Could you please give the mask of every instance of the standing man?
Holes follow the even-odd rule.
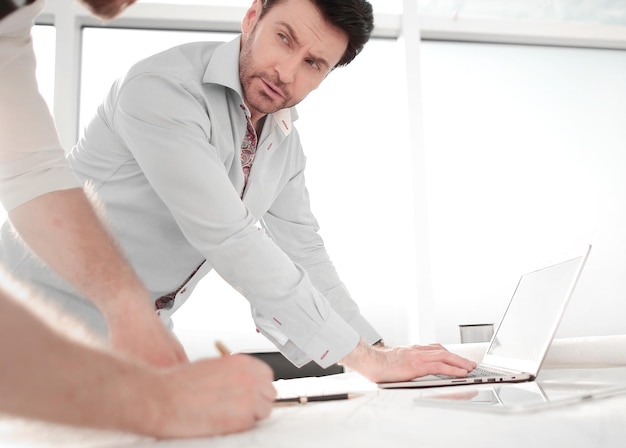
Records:
[[[64,335],[50,324],[54,312],[38,302],[35,293],[18,285],[12,278],[0,271],[0,355],[3,361],[0,376],[0,412],[70,424],[130,431],[161,437],[184,437],[221,434],[251,428],[256,421],[269,415],[275,392],[271,384],[272,374],[267,366],[249,357],[209,360],[188,364],[183,348],[157,317],[147,291],[98,218],[79,181],[71,171],[59,142],[52,118],[37,86],[31,32],[34,20],[44,6],[43,0],[0,0],[0,198],[14,228],[35,253],[96,306],[112,335],[111,344],[135,361],[79,344]],[[85,4],[97,15],[110,19],[135,0],[85,0]],[[45,321],[30,310],[32,306],[45,315]],[[122,310],[131,312],[132,322]],[[149,366],[170,366],[167,370]]]
[[[365,0],[255,0],[243,19],[241,36],[228,43],[199,43],[180,46],[139,62],[115,85],[70,157],[70,164],[83,180],[92,182],[104,204],[113,231],[165,320],[183,303],[201,276],[213,269],[250,301],[256,325],[296,366],[313,360],[323,367],[339,361],[374,381],[403,380],[434,373],[463,376],[475,365],[437,346],[378,347],[382,338],[364,318],[335,271],[317,231],[318,225],[310,210],[304,178],[305,158],[293,121],[298,117],[294,108],[337,67],[347,64],[361,51],[373,28],[372,6]],[[105,316],[98,315],[96,307],[33,263],[28,254],[9,240],[3,231],[5,262],[20,276],[41,285],[45,292],[94,328],[104,328]],[[133,321],[132,310],[119,309]]]

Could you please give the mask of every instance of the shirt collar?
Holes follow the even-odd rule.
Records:
[[[217,46],[207,66],[203,79],[203,83],[212,84],[217,84],[232,89],[243,99],[242,87],[239,76],[239,58],[241,35],[234,39]],[[293,123],[298,117],[295,107],[283,109],[271,114],[274,121],[285,137],[289,135],[293,128]]]

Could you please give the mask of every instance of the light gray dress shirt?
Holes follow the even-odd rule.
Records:
[[[159,311],[167,323],[172,313],[182,305],[199,279],[212,269],[249,300],[256,326],[297,366],[313,360],[324,368],[336,362],[354,349],[360,337],[372,344],[381,338],[362,315],[335,271],[318,232],[318,225],[310,209],[304,174],[306,159],[292,122],[297,117],[295,109],[281,110],[267,117],[259,136],[257,152],[245,192],[241,198],[244,180],[240,159],[241,144],[246,131],[238,62],[240,38],[227,43],[196,43],[179,46],[139,62],[114,85],[68,160],[81,179],[91,182],[104,204],[114,235],[154,299],[176,290],[201,263],[201,267],[177,294],[172,308]],[[15,273],[39,284],[47,294],[60,298],[59,303],[96,327],[98,316],[91,305],[35,263],[9,239],[5,228],[2,237],[8,266],[18,266]],[[215,298],[215,312],[219,313],[219,298]]]

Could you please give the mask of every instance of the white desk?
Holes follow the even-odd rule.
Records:
[[[137,447],[148,448],[245,447],[292,448],[347,447],[461,447],[465,448],[492,446],[512,448],[521,447],[584,447],[623,448],[626,444],[626,395],[526,414],[506,415],[427,407],[416,404],[417,390],[380,390],[353,372],[320,379],[317,387],[328,393],[349,390],[360,390],[364,395],[346,400],[276,408],[270,418],[249,432],[209,439],[158,441],[131,435],[71,428],[19,420],[0,420],[0,447],[35,447]],[[585,369],[547,369],[542,372],[539,379],[563,378],[610,381],[626,383],[626,367]],[[277,383],[281,392],[310,390],[310,386],[295,380]]]
[[[314,403],[275,408],[271,417],[248,432],[209,439],[158,441],[134,435],[65,427],[38,422],[0,417],[0,448],[116,448],[127,447],[150,448],[234,448],[317,448],[321,447],[398,448],[410,447],[431,448],[515,447],[626,448],[626,395],[531,413],[508,415],[425,406],[416,401],[420,390],[381,390],[354,372],[327,377],[282,381],[276,384],[280,395],[349,392],[359,391],[363,395],[349,400]],[[626,335],[604,337],[576,338],[554,341],[537,381],[550,380],[604,382],[626,385]],[[488,344],[462,344],[447,347],[452,351],[475,360],[481,358]]]

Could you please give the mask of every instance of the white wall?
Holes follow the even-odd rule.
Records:
[[[592,243],[594,248],[559,332],[564,336],[617,334],[626,332],[626,236],[626,142],[626,51],[474,43],[426,42],[422,45],[423,93],[428,205],[433,288],[436,306],[437,335],[440,340],[458,340],[458,323],[496,322],[506,306],[520,274],[538,267],[574,247]]]

